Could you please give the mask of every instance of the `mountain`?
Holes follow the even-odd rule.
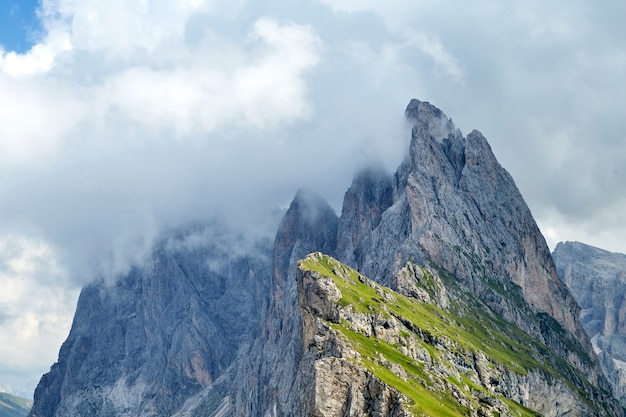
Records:
[[[44,375],[36,391],[31,417],[92,416],[300,416],[361,415],[359,411],[347,413],[344,404],[352,404],[357,391],[373,401],[370,415],[400,415],[421,412],[421,402],[445,401],[448,415],[475,415],[480,408],[496,415],[532,415],[536,411],[548,416],[621,416],[626,414],[613,398],[590,341],[578,317],[581,310],[558,275],[545,241],[511,176],[498,163],[485,138],[475,130],[465,138],[444,113],[429,103],[412,100],[404,113],[413,130],[408,154],[394,175],[376,167],[359,172],[346,193],[340,217],[322,197],[300,190],[281,220],[273,241],[249,238],[221,224],[173,233],[160,239],[148,261],[113,281],[100,281],[83,288],[70,334],[49,374]],[[303,294],[302,259],[315,251],[330,256],[359,273],[365,286],[381,294],[338,299],[342,309],[332,319],[311,312],[311,300]],[[402,330],[406,350],[401,352],[411,364],[397,363],[398,355],[390,350],[400,339],[366,340],[349,332],[359,328],[342,325],[348,319]],[[372,368],[387,362],[406,384],[392,387]],[[354,364],[365,349],[380,341],[386,343],[382,358]],[[317,379],[316,361],[326,359],[342,367],[326,366],[329,385]],[[320,333],[321,352],[313,325],[320,318],[342,327]],[[382,308],[376,300],[392,300],[378,314],[350,315],[346,309]],[[335,378],[351,379],[356,374],[355,390],[335,391]],[[333,404],[315,409],[317,391],[335,395]],[[456,399],[431,396],[442,387]],[[349,344],[339,343],[339,334],[355,336]],[[400,298],[392,290],[415,300],[393,303]],[[422,311],[429,323],[420,322],[414,311]],[[424,372],[419,381],[412,377],[419,367]],[[427,415],[446,415],[426,407]],[[395,405],[405,401],[412,404],[406,409]],[[493,407],[479,406],[482,398]],[[324,169],[313,164],[307,169]],[[407,392],[407,385],[419,391]]]
[[[135,268],[112,283],[104,280],[86,286],[81,292],[70,334],[61,348],[58,360],[41,380],[36,390],[31,416],[170,416],[181,408],[188,399],[213,386],[222,378],[239,353],[261,333],[261,313],[267,306],[272,249],[270,241],[247,242],[245,237],[233,234],[221,225],[206,227],[194,227],[165,237],[155,246],[151,259],[143,266]]]
[[[0,393],[0,417],[23,417],[27,416],[33,404],[33,401],[6,393]]]
[[[588,357],[594,356],[591,345],[577,317],[579,308],[565,286],[559,279],[547,245],[512,178],[499,164],[482,134],[475,130],[464,138],[443,112],[428,103],[412,100],[405,111],[406,118],[413,126],[409,153],[394,175],[384,180],[380,172],[367,171],[355,178],[344,202],[339,227],[337,258],[377,281],[389,285],[394,274],[409,261],[421,264],[433,263],[464,283],[467,288],[497,312],[559,352],[576,366],[582,367],[594,383],[600,383],[601,371]],[[554,319],[567,329],[562,340],[545,333],[552,325]],[[368,184],[374,180],[380,185],[374,204],[367,203]],[[384,207],[384,213],[367,215],[361,205]],[[359,242],[356,249],[352,242]]]
[[[559,275],[576,299],[582,309],[580,319],[592,342],[604,371],[612,387],[614,395],[626,404],[626,255],[607,251],[577,242],[560,242],[555,248],[553,256]]]
[[[396,292],[377,284],[340,262],[318,252],[310,255],[300,262],[297,276],[299,301],[302,312],[304,352],[300,365],[302,372],[306,396],[303,405],[306,415],[434,416],[499,415],[615,415],[619,412],[596,400],[604,394],[584,382],[579,372],[533,338],[502,318],[458,285],[455,279],[439,272],[410,263],[398,272],[397,279],[403,283],[401,292]],[[579,390],[572,389],[572,380],[581,385]]]

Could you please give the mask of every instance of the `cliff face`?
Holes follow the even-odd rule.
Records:
[[[578,319],[579,312],[577,304],[558,277],[546,243],[512,178],[498,163],[485,138],[477,130],[464,137],[442,111],[427,103],[412,99],[405,112],[408,121],[413,126],[409,154],[393,177],[378,173],[374,181],[370,172],[358,175],[346,195],[339,226],[337,258],[345,262],[381,283],[388,284],[397,271],[410,261],[420,264],[433,263],[458,279],[472,292],[497,312],[543,341],[585,372],[594,383],[602,384],[601,371],[589,357],[594,356],[590,343]],[[555,319],[569,331],[566,340],[559,340],[550,335],[548,317]],[[375,201],[376,207],[387,208],[380,214],[362,216],[370,201]],[[583,355],[574,354],[570,344],[582,346]],[[373,198],[369,196],[367,189],[372,182],[376,184]]]
[[[324,417],[369,415],[373,417],[426,415],[433,416],[498,415],[591,416],[618,416],[621,411],[609,402],[607,393],[584,383],[579,372],[565,363],[543,345],[511,324],[494,315],[492,310],[436,271],[409,264],[397,275],[407,293],[398,293],[379,285],[339,262],[320,253],[313,253],[300,262],[297,276],[303,327],[303,355],[300,365],[304,415]]]
[[[602,389],[609,388],[578,317],[578,306],[558,276],[545,242],[509,174],[498,164],[485,139],[476,130],[464,138],[444,114],[430,104],[412,100],[405,113],[413,127],[409,154],[393,176],[377,168],[359,173],[346,194],[340,218],[322,198],[300,191],[283,217],[273,242],[240,243],[249,241],[219,228],[205,229],[200,240],[190,231],[163,238],[147,264],[110,284],[96,283],[83,289],[72,330],[50,372],[41,379],[31,416],[171,416],[182,417],[227,416],[313,416],[344,415],[348,404],[353,415],[419,415],[417,394],[434,402],[450,402],[432,393],[442,391],[455,398],[451,410],[465,410],[459,415],[475,415],[477,409],[506,416],[525,405],[550,416],[623,415]],[[325,252],[373,279],[360,282],[370,290],[346,303],[344,289],[314,282],[298,271],[298,260],[315,251]],[[370,356],[371,350],[400,344],[402,356]],[[404,313],[396,309],[399,298],[378,284],[386,285],[412,299]],[[419,307],[431,322],[430,328],[406,316]],[[388,382],[414,378],[412,374],[422,375],[409,388]],[[390,305],[383,311],[364,311],[367,305],[375,309],[381,299]],[[438,408],[426,408],[427,415],[442,415]],[[516,363],[517,355],[527,359]]]
[[[563,242],[558,244],[553,253],[553,257],[560,277],[570,290],[582,309],[580,319],[591,340],[616,397],[626,404],[626,255],[610,252],[577,242]]]
[[[35,402],[30,415],[34,417],[107,416],[170,416],[180,408],[186,400],[210,386],[229,368],[239,351],[261,334],[260,314],[268,306],[271,246],[266,241],[250,246],[246,254],[237,255],[237,237],[224,235],[218,227],[206,230],[194,230],[166,238],[157,245],[149,261],[113,283],[99,282],[86,286],[80,296],[71,332],[61,349],[58,361],[42,379],[35,393]]]
[[[261,416],[296,416],[303,415],[301,411],[301,399],[299,389],[301,375],[299,365],[302,344],[301,333],[301,318],[297,300],[297,289],[295,277],[298,261],[310,252],[324,250],[332,253],[335,249],[338,218],[327,202],[318,196],[304,191],[299,191],[284,216],[279,226],[274,244],[273,267],[273,281],[270,307],[263,319],[265,324],[263,334],[255,343],[251,350],[240,361],[241,365],[233,389],[235,401],[234,415]]]

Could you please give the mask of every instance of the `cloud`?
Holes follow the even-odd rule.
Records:
[[[59,54],[72,48],[67,34],[59,33],[52,33],[48,35],[45,43],[35,44],[31,50],[25,54],[21,54],[13,51],[5,52],[0,47],[0,71],[15,77],[40,73],[48,70],[52,67],[55,57]]]
[[[26,54],[5,54],[4,74],[0,73],[3,94],[0,117],[7,122],[0,125],[2,169],[6,178],[16,178],[2,187],[9,203],[0,212],[10,225],[5,232],[19,233],[15,225],[29,224],[47,239],[61,245],[62,253],[73,253],[71,264],[84,264],[71,275],[88,275],[94,253],[133,254],[122,240],[141,242],[156,235],[155,229],[177,216],[179,223],[197,220],[202,210],[212,210],[231,199],[241,206],[243,199],[233,198],[233,187],[244,186],[241,172],[224,181],[223,175],[237,158],[249,159],[247,152],[279,152],[284,128],[309,119],[312,114],[305,77],[318,63],[323,45],[312,26],[261,16],[252,21],[246,32],[234,37],[223,36],[207,28],[190,42],[186,25],[199,13],[232,9],[207,2],[148,2],[129,5],[95,2],[45,1],[41,13],[50,32]],[[38,51],[59,37],[62,32],[67,45],[46,56],[45,65],[37,61]],[[251,189],[264,182],[262,175],[249,181]],[[126,260],[106,259],[107,265],[125,265]],[[255,167],[256,161],[242,161],[241,166]],[[107,248],[119,244],[123,250]],[[271,162],[260,156],[267,167]]]
[[[420,51],[432,59],[436,66],[453,80],[456,81],[461,81],[464,75],[461,66],[457,59],[453,56],[436,36],[421,32],[408,32],[406,36],[408,45],[417,47]]]
[[[301,77],[308,70],[317,64],[321,43],[312,29],[289,23],[281,24],[269,18],[258,19],[246,38],[243,48],[218,44],[209,45],[209,51],[215,59],[222,54],[226,61],[216,64],[203,58],[204,48],[197,48],[175,57],[168,58],[161,68],[145,64],[128,68],[111,75],[95,93],[105,112],[115,111],[131,122],[147,130],[161,131],[165,129],[178,138],[200,133],[207,134],[221,128],[272,130],[283,124],[307,118],[311,110],[305,98],[306,89]]]
[[[68,280],[59,264],[52,247],[44,242],[15,236],[5,236],[0,241],[0,280],[2,287],[0,294],[0,332],[5,342],[0,347],[0,378],[4,383],[11,381],[12,387],[22,394],[32,392],[37,382],[36,376],[47,370],[56,359],[56,350],[68,333],[79,288],[68,286]]]
[[[237,2],[114,2],[45,0],[40,11],[46,33],[32,49],[22,54],[0,51],[0,190],[3,203],[0,212],[0,254],[6,264],[1,272],[1,338],[14,342],[3,347],[0,372],[5,382],[32,390],[36,379],[54,362],[59,345],[68,332],[79,286],[98,276],[110,277],[127,271],[130,265],[142,262],[161,230],[211,219],[218,208],[234,207],[244,227],[264,222],[261,212],[279,204],[260,188],[275,174],[262,172],[272,164],[272,155],[283,157],[284,128],[309,120],[313,115],[306,78],[319,62],[324,44],[311,26],[261,15],[242,25],[242,30],[234,34],[216,32],[205,21],[235,14]],[[279,195],[291,194],[291,190],[278,190]]]

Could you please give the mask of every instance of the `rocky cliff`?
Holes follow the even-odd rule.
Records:
[[[451,277],[441,277],[437,271],[409,264],[396,275],[406,293],[395,292],[372,281],[334,259],[315,252],[300,262],[297,276],[299,301],[302,312],[304,354],[300,363],[304,416],[410,416],[417,415],[440,416],[508,416],[521,415],[614,416],[622,412],[608,401],[608,394],[585,382],[584,377],[542,344],[497,315],[487,306],[459,287]]]
[[[604,391],[609,387],[578,317],[579,308],[564,284],[558,278],[548,248],[510,175],[498,164],[485,139],[477,130],[464,137],[441,111],[428,103],[412,100],[405,112],[412,129],[409,153],[394,175],[377,168],[358,173],[346,195],[340,217],[321,197],[299,191],[281,222],[273,242],[250,242],[245,237],[215,227],[189,231],[162,238],[148,261],[112,283],[100,282],[87,286],[81,295],[72,330],[50,372],[43,377],[36,391],[32,416],[168,416],[185,417],[337,415],[339,403],[362,404],[373,416],[420,412],[416,395],[443,402],[431,392],[440,388],[459,398],[451,408],[471,416],[480,409],[503,415],[526,406],[550,416],[623,415]],[[370,342],[344,344],[347,333],[358,339],[359,325],[344,329],[320,326],[296,284],[297,261],[316,251],[327,253],[374,280],[361,282],[377,294],[376,300],[400,298],[377,284],[386,285],[422,304],[405,304],[409,310],[425,306],[430,326],[418,325],[392,304],[382,315],[349,316],[346,309],[335,310],[338,319],[320,318],[339,326],[346,317],[384,333],[385,323],[409,336],[377,338],[388,345],[407,343],[401,357],[418,362],[396,364],[397,377],[409,384],[394,388],[374,370],[355,363]],[[318,384],[321,373],[342,387],[334,401],[318,408],[316,397],[336,392],[333,385]],[[378,301],[358,296],[344,306],[356,311]],[[344,385],[353,377],[365,385],[364,391],[348,389]],[[384,355],[370,359],[376,367],[396,360]],[[409,380],[421,370],[428,374],[415,383]],[[437,408],[427,408],[426,415],[441,415]],[[490,407],[479,407],[481,394]],[[444,380],[434,376],[427,376],[438,369]]]
[[[264,318],[264,332],[247,355],[241,360],[242,365],[233,388],[234,396],[234,415],[265,416],[302,416],[301,397],[299,390],[301,375],[299,364],[302,353],[301,318],[297,298],[296,273],[298,261],[309,253],[315,251],[327,251],[331,253],[335,250],[338,220],[337,215],[325,200],[309,192],[299,191],[284,216],[278,228],[274,245],[273,266],[273,281],[270,307]]]
[[[339,225],[337,258],[382,283],[393,286],[391,281],[397,272],[409,261],[422,265],[433,263],[458,279],[474,294],[496,311],[557,351],[573,365],[578,367],[596,384],[605,384],[587,336],[578,320],[579,308],[565,286],[559,279],[547,245],[511,176],[499,164],[482,134],[475,130],[465,138],[442,111],[428,103],[412,100],[405,111],[406,119],[412,126],[412,136],[408,155],[393,176],[370,170],[358,175],[346,194]],[[563,325],[568,331],[556,337],[551,331],[553,319]]]
[[[140,267],[136,267],[113,283],[102,281],[88,285],[82,290],[70,334],[61,349],[58,361],[42,379],[36,390],[31,417],[134,416],[171,416],[189,399],[212,385],[229,370],[238,353],[261,334],[260,314],[266,308],[269,297],[271,242],[254,242],[242,253],[243,238],[232,234],[220,226],[206,228],[192,228],[163,238],[156,246],[150,259]]]
[[[626,255],[607,251],[577,242],[562,242],[556,246],[553,256],[559,275],[568,287],[582,309],[580,319],[591,340],[616,397],[626,404]]]

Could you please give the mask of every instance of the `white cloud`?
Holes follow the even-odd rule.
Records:
[[[0,166],[0,171],[17,166],[31,166],[40,164],[55,156],[65,137],[85,115],[85,104],[76,98],[73,86],[64,85],[52,80],[37,77],[14,79],[0,73],[0,88],[2,95],[0,102],[0,138]]]
[[[97,275],[109,276],[127,271],[129,266],[143,260],[160,228],[206,218],[214,208],[231,200],[254,199],[255,189],[235,194],[231,188],[263,184],[269,173],[246,179],[250,166],[269,166],[270,154],[257,153],[259,162],[245,152],[252,146],[264,151],[273,149],[267,144],[253,145],[255,141],[269,139],[280,145],[285,136],[278,131],[312,117],[307,78],[322,56],[322,42],[312,26],[260,15],[242,25],[239,32],[218,34],[206,21],[231,17],[244,2],[192,1],[98,1],[44,0],[40,12],[46,32],[39,43],[25,54],[1,53],[0,60],[0,194],[1,201],[0,256],[6,257],[6,266],[0,273],[1,339],[14,341],[0,348],[0,373],[14,385],[36,378],[54,362],[60,343],[68,331],[77,292],[75,286]],[[224,174],[242,154],[241,173]],[[189,28],[192,19],[200,28]]]
[[[4,236],[0,241],[0,280],[2,287],[0,294],[0,336],[4,342],[0,346],[0,379],[5,383],[10,381],[13,388],[20,390],[33,390],[37,381],[36,376],[45,373],[56,359],[58,349],[69,331],[78,293],[78,288],[69,287],[65,272],[59,264],[55,253],[50,245],[42,241],[22,236]]]
[[[269,18],[262,18],[255,23],[243,48],[234,51],[231,46],[224,45],[218,50],[231,60],[227,66],[199,60],[193,55],[205,52],[200,48],[178,57],[178,63],[175,67],[157,68],[146,65],[132,67],[111,75],[97,93],[102,106],[108,111],[116,110],[135,123],[144,125],[147,130],[169,129],[178,137],[196,133],[209,133],[219,128],[233,126],[244,128],[270,130],[283,124],[306,118],[310,115],[310,108],[306,98],[306,85],[301,77],[318,62],[321,43],[311,28],[290,23],[281,23]]]
[[[47,71],[51,69],[57,56],[61,53],[72,49],[69,34],[61,32],[50,32],[43,43],[38,43],[33,46],[31,50],[24,54],[17,53],[12,51],[8,52],[4,51],[0,47],[0,73],[3,72],[13,77],[17,77],[39,73]]]
[[[415,1],[407,0],[390,0],[383,2],[375,0],[321,0],[319,1],[332,9],[336,13],[350,13],[350,14],[367,12],[376,14],[382,17],[391,26],[410,21],[416,15],[438,3],[433,0],[419,0]]]
[[[464,74],[461,66],[458,60],[454,56],[444,45],[438,37],[434,35],[421,32],[414,32],[408,31],[405,36],[407,40],[406,45],[410,47],[416,47],[427,56],[432,59],[438,69],[442,71],[454,81],[462,81]]]
[[[0,70],[19,79],[0,75],[5,93],[0,106],[0,117],[9,122],[0,126],[3,156],[13,164],[27,161],[36,155],[49,156],[58,148],[80,136],[82,141],[98,135],[100,129],[108,129],[102,122],[139,124],[149,135],[166,130],[175,141],[181,137],[209,133],[224,127],[269,130],[309,117],[311,113],[304,76],[318,63],[322,45],[313,28],[263,17],[256,21],[244,39],[228,39],[209,33],[203,41],[190,45],[185,41],[184,24],[192,13],[209,6],[199,2],[173,2],[167,7],[168,2],[83,2],[61,1],[46,5],[59,7],[60,13],[43,13],[51,15],[49,25],[59,29],[65,20],[72,21],[61,48],[48,48],[49,43],[61,35],[51,34],[25,54],[8,53],[0,63]],[[82,84],[76,84],[77,79],[84,73],[89,74]],[[42,71],[38,76],[24,77]]]
[[[44,0],[42,16],[46,19],[46,26],[63,27],[71,34],[74,48],[92,51],[103,50],[126,53],[133,48],[144,48],[151,51],[172,40],[176,41],[182,37],[186,22],[193,13],[210,11],[212,2],[199,0],[174,2],[149,0],[129,2],[121,0],[111,0],[107,1],[93,0],[82,1],[76,0]]]

